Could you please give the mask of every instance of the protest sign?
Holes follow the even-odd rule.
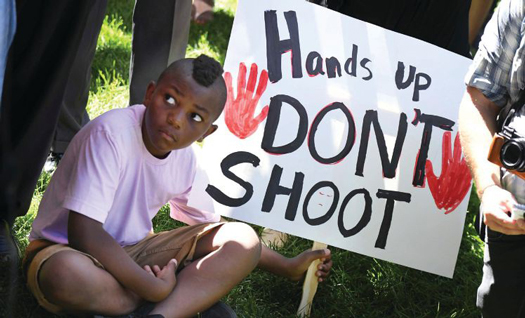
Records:
[[[225,63],[225,77],[229,91],[229,99],[223,115],[217,120],[219,130],[207,138],[202,148],[196,147],[199,169],[189,203],[193,206],[337,247],[452,278],[461,239],[471,183],[469,171],[461,154],[457,129],[458,108],[465,86],[462,79],[469,65],[468,59],[421,41],[357,20],[300,0],[276,0],[254,1],[239,0]]]

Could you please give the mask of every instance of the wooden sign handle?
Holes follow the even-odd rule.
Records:
[[[303,286],[303,290],[302,297],[297,314],[298,316],[303,317],[309,317],[310,315],[313,299],[317,290],[318,284],[318,279],[315,275],[320,260],[314,260],[310,265],[307,271]],[[327,244],[317,242],[313,242],[312,250],[316,250],[323,249],[327,248]]]

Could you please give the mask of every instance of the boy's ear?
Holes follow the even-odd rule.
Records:
[[[197,140],[198,142],[202,142],[205,138],[213,133],[217,130],[218,126],[214,124],[212,124],[208,130],[202,137]]]
[[[152,81],[148,84],[143,103],[146,107],[151,101],[151,99],[153,95],[154,89],[155,91],[156,86],[154,81]]]

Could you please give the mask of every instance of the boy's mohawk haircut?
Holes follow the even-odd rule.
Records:
[[[200,56],[193,60],[193,70],[192,75],[194,80],[201,85],[205,87],[209,87],[214,83],[216,79],[222,75],[223,69],[219,62],[203,54],[200,55]]]

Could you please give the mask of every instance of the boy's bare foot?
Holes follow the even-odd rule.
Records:
[[[293,258],[289,259],[288,270],[288,278],[294,281],[299,281],[303,278],[308,268],[312,261],[319,259],[321,261],[319,264],[315,275],[317,276],[319,282],[323,282],[328,276],[332,266],[331,253],[329,249],[313,250],[307,250]]]
[[[192,10],[192,19],[196,24],[203,25],[213,20],[213,14],[214,0],[194,0]]]

